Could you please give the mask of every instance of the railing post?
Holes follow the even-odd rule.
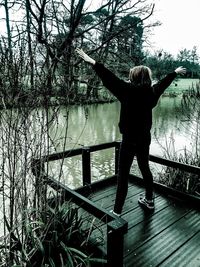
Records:
[[[107,226],[107,259],[108,267],[115,267],[115,266],[119,267],[123,267],[124,246],[124,235],[127,231],[128,227],[128,223],[122,219],[118,218],[118,219],[111,221]]]
[[[82,168],[83,182],[83,186],[86,185],[91,184],[91,163],[90,152],[90,148],[88,147],[84,147],[82,150]]]
[[[115,151],[115,173],[117,176],[118,172],[119,158],[120,147],[121,143],[122,142],[118,141],[116,142]]]

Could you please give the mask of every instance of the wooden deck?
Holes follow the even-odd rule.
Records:
[[[200,210],[194,208],[194,207],[180,199],[160,194],[156,192],[155,197],[155,211],[148,215],[138,204],[138,197],[143,191],[142,186],[130,182],[129,186],[128,195],[125,204],[122,216],[128,223],[128,231],[125,235],[124,244],[124,266],[127,267],[151,267],[159,266],[166,267],[200,267]],[[112,210],[114,202],[116,189],[116,185],[113,184],[92,193],[89,198],[98,205],[108,210]]]
[[[81,215],[84,214],[85,224],[85,229],[97,223],[95,230],[92,234],[92,239],[102,239],[101,254],[107,261],[106,267],[154,267],[158,266],[167,267],[200,267],[200,198],[182,193],[160,184],[154,182],[155,192],[155,211],[150,214],[145,213],[138,204],[138,196],[145,191],[142,186],[142,179],[130,175],[130,180],[128,194],[121,219],[117,219],[109,211],[113,208],[116,190],[116,178],[118,167],[118,162],[120,142],[113,142],[66,151],[45,156],[38,159],[33,159],[32,164],[32,171],[36,178],[36,181],[43,179],[49,186],[58,191],[62,200],[70,200],[80,208]],[[45,171],[45,163],[75,156],[82,155],[82,187],[72,190],[53,177],[49,177]],[[114,148],[115,152],[114,158],[115,162],[115,174],[98,182],[92,182],[91,167],[91,153],[97,151]],[[196,175],[200,176],[200,167],[193,166],[150,155],[150,161],[166,166]]]

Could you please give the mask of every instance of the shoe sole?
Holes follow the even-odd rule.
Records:
[[[152,211],[155,209],[155,206],[151,207],[149,207],[144,203],[139,200],[138,201],[138,202],[141,206],[147,210]]]

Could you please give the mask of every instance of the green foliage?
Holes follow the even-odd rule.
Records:
[[[81,18],[81,27],[83,27],[84,25],[84,27],[88,25],[90,25],[95,21],[93,16],[89,14],[84,16]]]
[[[116,30],[120,32],[121,31],[117,38],[118,40],[118,44],[117,49],[121,59],[119,63],[121,64],[126,63],[127,67],[126,66],[127,70],[130,66],[128,66],[127,62],[131,62],[132,66],[136,65],[141,64],[143,57],[142,45],[143,41],[142,39],[143,35],[143,29],[144,31],[142,20],[138,17],[129,15],[125,15],[127,16],[122,17],[117,26],[116,24]]]
[[[107,9],[105,8],[98,8],[100,9],[96,10],[95,15],[96,17],[103,18],[101,17],[105,18],[110,15],[109,14],[109,13]]]
[[[160,175],[159,182],[163,183],[168,186],[180,191],[194,195],[200,196],[200,184],[199,175],[197,175],[183,171],[178,169],[174,169],[170,167],[166,167],[164,173],[165,174]],[[200,159],[194,156],[185,149],[184,148],[184,153],[179,155],[175,153],[170,158],[171,160],[179,162],[185,164],[196,166],[200,166]]]
[[[153,75],[154,78],[159,80],[160,79],[168,73],[172,71],[176,68],[176,62],[172,55],[161,50],[156,52],[155,55],[147,55],[144,64],[148,66],[152,69]]]
[[[88,232],[82,230],[83,221],[78,212],[78,208],[73,206],[70,202],[52,208],[49,205],[46,210],[41,212],[31,212],[25,222],[25,232],[24,234],[25,238],[22,245],[13,249],[14,261],[21,263],[23,265],[13,265],[12,267],[22,266],[31,267],[41,267],[45,266],[54,267],[60,266],[67,267],[87,266],[87,267],[91,266],[91,262],[98,262],[102,263],[105,262],[103,259],[93,258],[91,253],[88,249],[89,247],[86,241],[88,239]]]
[[[167,73],[174,70],[176,67],[181,66],[185,67],[187,70],[186,76],[185,74],[184,77],[191,78],[198,78],[200,74],[200,66],[198,61],[198,57],[193,47],[193,50],[190,50],[184,49],[180,51],[176,58],[171,54],[161,50],[156,51],[154,55],[149,55],[149,53],[146,54],[146,57],[143,63],[151,68],[153,72],[155,78],[158,79],[162,78]]]

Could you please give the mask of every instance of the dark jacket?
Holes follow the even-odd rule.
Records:
[[[121,108],[119,124],[119,128],[121,133],[126,135],[130,135],[132,139],[136,141],[139,140],[141,141],[149,137],[152,124],[152,110],[156,105],[160,96],[168,86],[169,86],[176,76],[176,72],[169,73],[166,77],[161,80],[151,87],[139,87],[130,82],[127,82],[119,78],[104,66],[103,64],[96,62],[93,67],[97,74],[100,78],[107,89],[112,92],[115,97],[121,102]]]

